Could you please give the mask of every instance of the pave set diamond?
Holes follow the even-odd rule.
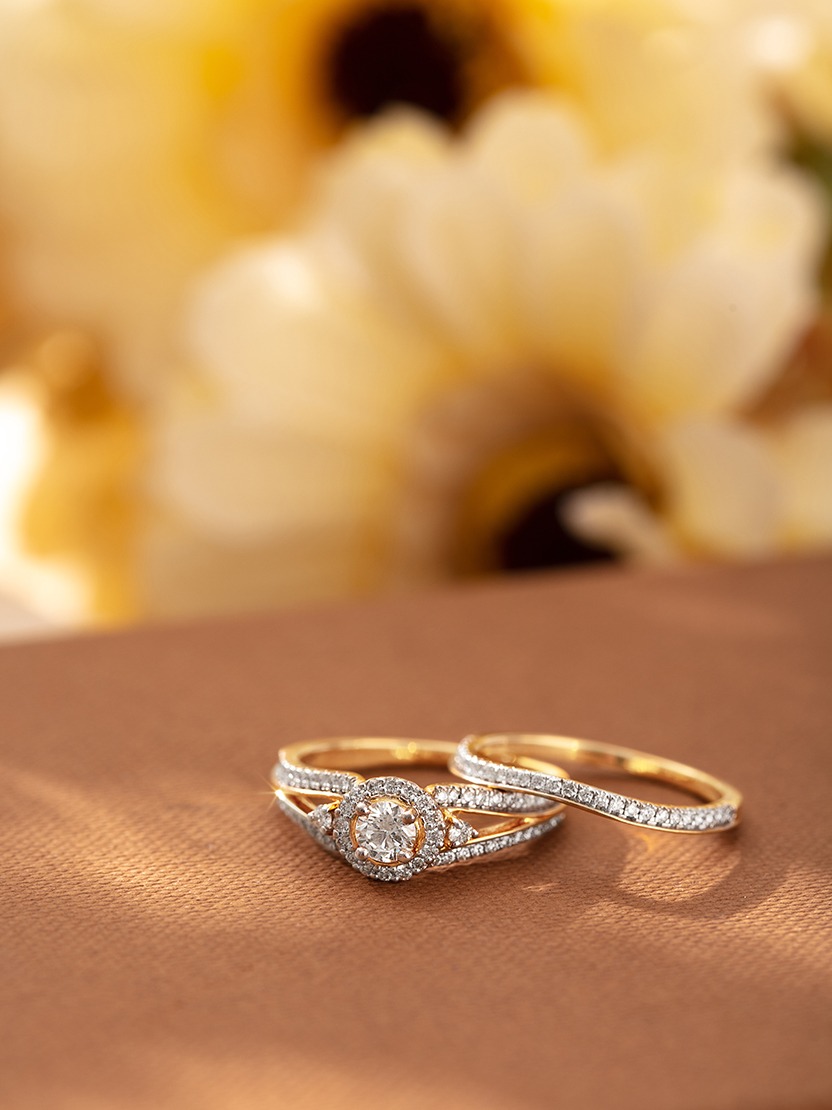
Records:
[[[467,743],[462,742],[453,760],[452,767],[455,772],[482,784],[537,792],[537,796],[544,794],[550,798],[559,799],[616,819],[643,826],[683,832],[699,832],[729,828],[737,822],[737,810],[730,804],[716,805],[676,806],[647,803],[631,797],[585,785],[570,779],[487,760],[472,753]]]
[[[462,783],[437,784],[427,789],[437,803],[442,806],[483,812],[506,813],[542,813],[552,808],[552,801],[534,794],[502,790],[491,786]],[[346,795],[358,783],[363,781],[359,775],[349,772],[337,772],[298,766],[283,759],[272,769],[272,780],[279,788],[295,792],[328,794],[333,796]]]
[[[563,820],[563,815],[559,813],[535,825],[529,825],[499,834],[484,837],[462,847],[445,849],[440,855],[435,865],[441,867],[472,860],[496,852],[508,849],[534,840],[552,831],[560,825]]]
[[[362,780],[356,773],[332,771],[298,766],[282,758],[272,770],[272,779],[275,784],[286,790],[335,795],[344,795]]]
[[[538,813],[552,809],[552,801],[538,795],[513,791],[504,791],[491,786],[463,784],[436,784],[430,791],[438,804],[473,811],[504,813]]]

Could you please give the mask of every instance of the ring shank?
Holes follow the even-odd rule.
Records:
[[[373,737],[336,737],[323,740],[304,741],[289,745],[281,751],[280,758],[294,765],[315,768],[335,768],[346,771],[357,771],[382,765],[409,765],[436,766],[438,761],[447,765],[458,747],[454,742],[436,740]]]

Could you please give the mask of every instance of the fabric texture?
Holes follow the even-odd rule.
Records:
[[[832,561],[822,560],[766,567],[659,574],[602,570],[471,587],[414,598],[0,649],[0,744],[4,790],[0,811],[1,1103],[5,1110],[304,1108],[530,1107],[803,1108],[832,1106],[832,825],[829,802],[832,779]],[[628,745],[698,765],[745,792],[745,820],[736,833],[696,837],[638,830],[573,810],[561,830],[519,854],[391,885],[372,883],[324,853],[275,809],[266,777],[281,745],[294,739],[347,734],[460,737],[468,731],[555,731]]]

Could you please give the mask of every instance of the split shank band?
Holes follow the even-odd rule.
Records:
[[[556,829],[569,805],[624,823],[672,833],[698,834],[729,830],[739,823],[742,797],[733,787],[690,766],[620,746],[558,736],[520,733],[494,733],[469,736],[458,745],[447,741],[397,738],[344,737],[295,743],[282,750],[271,776],[279,808],[323,847],[369,878],[385,881],[407,880],[427,869],[465,863],[523,845]],[[697,805],[658,804],[573,778],[561,763],[581,774],[594,771],[665,783],[695,796]],[[398,773],[401,767],[449,768],[458,778],[422,786]]]

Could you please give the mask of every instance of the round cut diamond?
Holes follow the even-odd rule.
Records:
[[[454,818],[449,824],[447,834],[448,844],[454,847],[461,846],[469,842],[476,834],[476,830],[468,823],[458,818]]]
[[[318,829],[324,833],[329,833],[332,831],[334,816],[331,808],[327,805],[322,805],[315,807],[309,814],[309,818]]]
[[[395,864],[411,859],[416,853],[419,828],[419,823],[413,810],[390,798],[380,798],[367,803],[365,812],[358,815],[354,821],[353,832],[354,841],[357,848],[364,851],[371,860],[381,864]]]

